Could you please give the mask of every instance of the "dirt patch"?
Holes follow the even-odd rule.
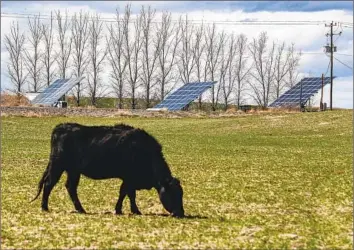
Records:
[[[3,106],[30,106],[31,104],[30,102],[25,96],[21,95],[17,95],[1,94],[0,99],[0,105]]]

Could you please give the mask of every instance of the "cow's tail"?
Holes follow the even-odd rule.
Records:
[[[43,188],[44,184],[44,183],[48,177],[49,167],[49,163],[48,166],[44,172],[42,177],[40,181],[39,182],[38,187],[38,191],[36,197],[30,201],[30,203],[37,199],[41,192]]]

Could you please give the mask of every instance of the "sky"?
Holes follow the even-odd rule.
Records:
[[[264,20],[277,21],[325,21],[344,22],[353,24],[353,1],[347,1],[227,1],[132,1],[132,7],[133,13],[138,13],[142,5],[149,5],[157,11],[157,16],[164,10],[170,11],[174,19],[178,18],[180,14],[188,14],[189,19],[195,20],[216,21]],[[270,39],[280,43],[284,41],[288,44],[294,43],[297,50],[301,50],[303,54],[300,63],[299,70],[302,76],[319,76],[327,71],[329,59],[323,52],[323,48],[328,42],[326,34],[330,29],[322,24],[318,25],[286,26],[268,26],[232,25],[218,24],[216,28],[237,34],[244,33],[249,40],[257,36],[263,31],[267,31]],[[67,10],[72,13],[82,10],[100,14],[103,17],[113,17],[116,9],[123,10],[128,2],[122,1],[117,2],[113,1],[103,2],[84,1],[1,1],[1,86],[3,90],[9,83],[6,73],[6,63],[8,55],[3,43],[4,35],[8,33],[11,22],[17,19],[21,24],[26,24],[26,19],[7,18],[2,15],[8,13],[33,14],[40,13],[44,15],[59,9],[63,11]],[[333,106],[340,108],[353,108],[353,29],[342,25],[334,28],[335,33],[342,31],[342,36],[335,36],[335,46],[337,46],[336,60],[334,60],[334,75],[335,75],[333,96],[334,100]],[[329,85],[324,88],[324,101],[329,103]],[[21,28],[26,29],[26,25],[21,25]],[[318,102],[319,96],[313,98]]]

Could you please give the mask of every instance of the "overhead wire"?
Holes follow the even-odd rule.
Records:
[[[194,20],[189,20],[190,22],[195,23],[203,22],[206,23],[212,23],[230,25],[321,25],[327,22],[325,21],[292,21],[294,20],[288,21],[269,20],[249,21],[234,21],[226,20],[222,21]],[[1,15],[2,18],[26,18],[24,19],[32,18],[32,19],[36,18],[45,20],[49,20],[51,19],[49,14],[44,14],[16,13],[2,12]],[[116,17],[99,17],[99,20],[106,22],[117,22]],[[54,13],[52,17],[53,19],[57,19]],[[162,23],[159,21],[151,21],[154,23]],[[172,22],[177,22],[180,20],[172,20]],[[70,19],[74,16],[66,16]],[[135,19],[130,19],[131,22],[135,21]],[[64,14],[64,18],[66,17]]]
[[[353,68],[347,65],[335,57],[334,56],[332,57],[343,65],[347,67],[348,67],[348,68],[353,70]],[[330,58],[330,57],[326,52],[325,54],[326,56]]]
[[[353,57],[353,55],[348,54],[336,53],[336,55],[349,56]]]
[[[330,65],[330,61],[329,61],[327,69],[325,74],[323,75],[326,76],[329,70]]]
[[[353,68],[344,63],[335,57],[333,55],[333,58],[343,65],[352,70],[353,70]]]

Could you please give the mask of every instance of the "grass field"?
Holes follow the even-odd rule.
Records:
[[[115,118],[49,118],[2,117],[1,158],[1,248],[101,248],[181,248],[185,249],[196,248],[344,248],[353,249],[352,210],[352,111],[336,111],[312,113],[247,115],[234,118],[207,119]],[[137,203],[144,216],[130,215],[129,202],[125,199],[122,217],[113,214],[121,180],[95,181],[82,177],[79,186],[79,196],[84,207],[90,214],[85,215],[73,213],[74,208],[64,186],[65,174],[54,189],[49,201],[49,213],[40,212],[40,200],[30,203],[37,190],[37,184],[48,162],[50,134],[56,124],[70,121],[89,125],[125,123],[145,129],[159,140],[163,146],[165,155],[173,174],[180,178],[184,191],[184,203],[187,218],[179,219],[169,217],[162,207],[154,190],[137,192]]]

